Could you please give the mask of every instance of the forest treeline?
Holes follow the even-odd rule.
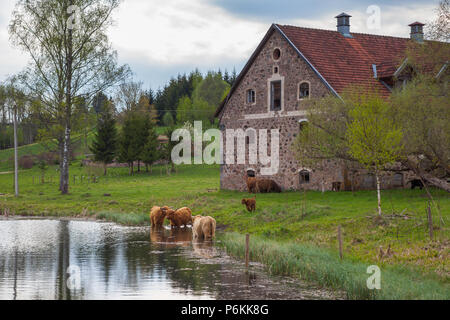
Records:
[[[214,125],[214,113],[217,107],[235,81],[237,76],[236,71],[230,72],[226,71],[209,71],[204,74],[196,69],[188,74],[181,74],[173,78],[163,87],[157,90],[151,89],[145,89],[142,82],[126,81],[112,91],[97,94],[90,102],[79,96],[75,101],[78,124],[75,120],[75,131],[86,139],[87,135],[94,130],[97,124],[97,120],[101,107],[105,100],[109,101],[113,110],[113,116],[117,118],[117,124],[124,125],[125,113],[141,108],[144,104],[153,111],[152,118],[156,126],[170,127],[176,124],[180,125],[197,120],[203,121],[206,126]],[[38,98],[30,96],[16,90],[8,80],[0,84],[0,150],[12,148],[14,144],[13,131],[13,115],[14,105],[17,105],[18,139],[19,147],[37,142],[48,140],[53,135],[49,131],[48,124],[39,109],[42,103]],[[20,96],[20,103],[17,103],[17,96]]]

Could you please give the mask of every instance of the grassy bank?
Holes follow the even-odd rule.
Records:
[[[82,167],[80,161],[74,161],[70,168],[70,194],[62,197],[58,191],[58,174],[56,166],[50,167],[45,174],[45,183],[40,183],[41,172],[36,168],[21,171],[19,176],[20,198],[13,197],[13,173],[0,174],[0,210],[7,208],[18,215],[47,216],[88,216],[129,225],[149,225],[148,212],[153,205],[167,205],[175,207],[189,206],[195,214],[214,216],[220,226],[225,227],[228,232],[249,233],[256,239],[268,241],[273,248],[263,262],[270,264],[272,256],[275,264],[278,249],[281,257],[293,247],[303,251],[304,246],[327,251],[333,256],[337,254],[337,226],[341,224],[343,232],[344,266],[348,263],[365,267],[360,277],[367,279],[366,269],[368,265],[378,265],[384,271],[394,267],[417,280],[436,278],[441,285],[448,288],[450,276],[450,245],[449,238],[450,198],[448,193],[433,189],[432,193],[439,210],[433,206],[434,232],[434,241],[430,241],[426,214],[427,198],[425,190],[386,190],[382,192],[384,216],[380,219],[376,214],[377,201],[375,191],[345,192],[287,192],[280,194],[257,194],[257,211],[249,214],[241,204],[241,198],[254,196],[246,193],[219,190],[219,166],[179,166],[176,173],[167,176],[165,167],[156,166],[151,173],[142,172],[129,177],[128,168],[112,168],[106,177],[102,177],[102,169]],[[324,267],[322,274],[323,280],[308,276],[325,285],[334,285],[356,293],[352,296],[368,297],[364,290],[359,293],[357,288],[350,290],[351,281],[345,277],[341,279],[330,269]],[[289,255],[292,261],[302,261],[296,256]],[[95,182],[87,177],[95,175],[99,177]],[[437,290],[425,288],[430,293]],[[330,266],[334,264],[333,260],[329,260]],[[331,280],[326,280],[328,273]]]
[[[400,266],[387,266],[381,269],[381,290],[369,290],[367,286],[367,280],[370,275],[366,272],[369,264],[350,258],[341,260],[336,252],[308,245],[274,241],[262,237],[254,236],[250,242],[250,260],[263,263],[271,274],[293,276],[310,281],[314,281],[324,286],[338,290],[345,290],[348,299],[434,299],[445,300],[450,299],[450,289],[443,280],[433,276],[424,276]],[[226,233],[221,239],[221,245],[226,248],[228,254],[243,259],[245,255],[245,244],[243,235],[235,233]]]

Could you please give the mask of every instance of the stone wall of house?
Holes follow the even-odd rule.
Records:
[[[297,190],[301,189],[316,190],[331,190],[334,182],[342,182],[342,190],[373,189],[374,178],[364,170],[347,169],[340,161],[326,161],[321,164],[320,169],[301,168],[293,155],[292,144],[300,129],[299,121],[306,118],[306,109],[309,101],[299,99],[299,84],[307,81],[310,85],[310,97],[322,97],[330,93],[324,83],[312,69],[298,54],[295,50],[278,32],[274,32],[236,89],[220,115],[220,122],[224,140],[224,159],[226,152],[226,129],[244,129],[253,128],[257,130],[264,129],[268,130],[268,151],[270,155],[270,129],[279,129],[280,135],[280,149],[279,170],[277,174],[266,177],[274,180],[285,190]],[[221,189],[246,191],[244,176],[248,169],[254,170],[257,177],[262,177],[260,165],[249,164],[248,157],[249,145],[252,141],[246,141],[246,164],[227,164],[221,165]],[[284,88],[284,105],[282,110],[278,112],[270,112],[269,91],[271,80],[282,80]],[[388,188],[405,186],[410,176],[403,174],[401,178],[394,171],[385,173],[383,187]],[[247,103],[247,92],[250,88],[256,92],[256,102],[252,104]],[[309,170],[309,182],[304,184],[301,180],[299,172],[303,170]],[[278,48],[282,52],[278,61],[273,58],[273,51]],[[235,163],[238,158],[235,154]],[[279,69],[277,74],[275,68]]]

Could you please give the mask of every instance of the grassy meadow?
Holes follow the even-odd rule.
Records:
[[[38,216],[64,216],[103,219],[129,225],[149,225],[149,210],[154,205],[168,205],[174,207],[189,206],[195,214],[210,215],[216,218],[219,226],[226,231],[219,239],[231,254],[241,257],[244,243],[243,233],[251,233],[252,260],[262,262],[274,273],[295,275],[316,281],[326,286],[345,290],[350,298],[443,298],[450,299],[449,279],[450,273],[450,247],[449,236],[450,198],[448,193],[432,188],[435,204],[432,208],[434,223],[434,241],[430,241],[426,214],[427,198],[425,190],[386,190],[382,192],[384,218],[378,218],[376,212],[377,200],[375,191],[345,192],[287,192],[280,194],[257,194],[257,211],[249,214],[241,203],[241,198],[254,196],[246,193],[219,190],[219,166],[177,166],[177,172],[168,176],[165,166],[155,166],[150,174],[144,171],[129,177],[129,168],[111,168],[106,177],[102,176],[102,169],[82,167],[80,160],[74,161],[70,168],[70,195],[64,196],[59,195],[57,166],[50,167],[45,174],[45,182],[40,181],[41,173],[36,166],[29,170],[21,170],[19,179],[20,197],[14,198],[12,169],[4,162],[11,150],[0,151],[0,211],[7,209],[17,215]],[[363,269],[372,264],[378,265],[388,277],[391,293],[374,295],[358,280],[370,276]],[[340,261],[338,253],[337,225],[342,226],[344,259]],[[95,183],[89,176],[99,176]],[[363,270],[362,274],[355,275],[355,270]],[[415,290],[409,290],[416,280]],[[26,148],[40,148],[37,144]],[[394,291],[393,285],[401,286]]]

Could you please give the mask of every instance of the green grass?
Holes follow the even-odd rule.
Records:
[[[419,273],[415,273],[400,266],[393,267],[389,266],[381,268],[381,290],[369,290],[367,286],[367,279],[373,273],[367,274],[369,264],[353,259],[347,259],[341,260],[336,252],[307,245],[290,243],[282,243],[256,236],[251,238],[250,245],[250,260],[262,262],[271,274],[294,276],[311,281],[314,281],[324,286],[338,290],[345,290],[348,299],[379,299],[386,300],[409,299],[431,299],[446,300],[450,299],[450,288],[440,279],[435,276],[425,276]],[[226,249],[228,254],[241,258],[245,257],[244,236],[234,233],[226,233],[221,239],[221,243]]]
[[[43,144],[37,143],[21,146],[18,149],[18,157],[21,158],[22,156],[29,155],[36,156],[42,153],[48,152],[49,150],[45,148]],[[14,149],[7,149],[5,150],[0,150],[0,172],[12,171],[14,169],[13,165]],[[72,140],[76,142],[74,145],[75,148],[74,153],[81,157],[85,153],[91,153],[85,146],[84,136],[80,135],[75,135]],[[87,135],[87,143],[91,145],[94,135],[92,132]]]
[[[429,240],[426,216],[427,197],[424,190],[386,190],[382,192],[383,219],[379,219],[376,214],[377,200],[375,191],[345,192],[336,193],[332,192],[287,192],[280,194],[257,194],[257,212],[249,214],[241,204],[241,198],[254,196],[246,193],[220,190],[219,166],[179,166],[176,173],[168,176],[163,166],[154,167],[152,174],[143,172],[132,176],[128,176],[128,168],[109,169],[107,177],[102,177],[102,168],[83,168],[79,160],[72,163],[70,170],[70,195],[62,196],[58,191],[58,174],[56,166],[50,167],[46,174],[46,184],[38,183],[40,173],[37,168],[21,171],[19,176],[20,198],[13,197],[13,174],[0,174],[0,196],[0,210],[7,208],[19,215],[48,216],[88,216],[128,225],[149,225],[149,209],[154,205],[178,207],[189,206],[195,214],[210,215],[216,218],[219,226],[226,227],[227,231],[241,234],[250,233],[255,239],[274,240],[272,254],[274,260],[279,249],[281,258],[285,248],[302,250],[307,247],[323,250],[335,256],[337,249],[337,226],[342,225],[345,263],[367,266],[374,263],[383,269],[396,268],[408,274],[418,274],[417,279],[421,277],[436,277],[448,287],[450,272],[449,220],[450,210],[450,198],[448,193],[433,189],[431,191],[439,210],[433,206],[435,241]],[[326,285],[332,285],[349,290],[345,278],[338,280],[316,280]],[[101,176],[98,183],[89,183],[87,178],[91,175]],[[323,275],[330,273],[330,277],[337,277],[324,264]],[[380,248],[384,252],[390,247],[391,255],[380,256]],[[298,255],[289,257],[294,264],[300,259]],[[356,289],[354,296],[367,297]],[[269,258],[255,257],[267,263]],[[0,151],[0,159],[5,158],[4,151]],[[315,269],[317,260],[310,266]],[[330,258],[330,267],[335,262]],[[81,183],[80,176],[85,177]]]

